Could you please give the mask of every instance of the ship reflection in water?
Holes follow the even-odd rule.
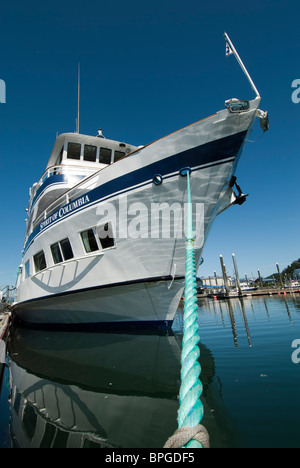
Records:
[[[12,447],[37,447],[161,448],[177,428],[178,397],[180,384],[181,333],[164,335],[150,334],[128,334],[45,331],[13,327],[9,344],[9,360],[11,395],[10,439]],[[221,399],[220,386],[214,383],[214,360],[208,349],[201,345],[201,379],[204,387],[203,396],[206,417],[203,421],[211,435],[211,446],[231,446],[232,422]]]

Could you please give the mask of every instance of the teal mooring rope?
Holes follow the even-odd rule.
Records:
[[[204,412],[203,405],[200,399],[203,388],[200,380],[201,368],[198,361],[200,354],[200,350],[198,345],[200,340],[199,333],[199,327],[197,322],[198,312],[196,293],[196,275],[192,210],[190,176],[189,170],[186,171],[187,181],[187,230],[186,253],[186,263],[185,294],[184,292],[185,301],[183,319],[183,336],[181,362],[181,385],[179,397],[180,407],[178,413],[178,428],[194,427],[200,424]],[[192,439],[183,447],[188,448],[203,448],[202,444],[196,440]]]

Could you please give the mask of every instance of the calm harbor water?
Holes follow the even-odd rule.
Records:
[[[180,362],[182,331],[182,312],[180,308],[170,335],[148,334],[83,333],[43,331],[13,328],[9,344],[8,367],[4,374],[0,399],[0,447],[94,447],[117,448],[161,448],[177,426],[176,422],[180,381]],[[300,340],[300,294],[283,296],[274,295],[256,298],[234,299],[230,301],[199,300],[200,345],[205,416],[203,422],[210,435],[212,447],[300,447],[300,363],[292,362],[293,340]]]

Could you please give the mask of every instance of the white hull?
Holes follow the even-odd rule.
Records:
[[[183,278],[185,274],[185,240],[182,221],[186,199],[186,179],[180,175],[181,169],[188,166],[191,170],[191,186],[194,216],[196,263],[200,260],[202,250],[210,228],[217,214],[230,204],[229,197],[233,193],[229,186],[245,141],[251,129],[260,99],[250,102],[250,110],[244,113],[232,114],[226,110],[140,149],[122,160],[107,167],[79,184],[56,202],[56,210],[47,210],[41,222],[34,225],[25,242],[22,273],[18,282],[14,312],[22,322],[38,324],[74,325],[89,324],[146,326],[150,324],[170,326],[175,316],[184,286]],[[112,223],[115,240],[114,247],[105,250],[86,254],[83,249],[80,232],[93,226],[98,226],[105,218]],[[50,245],[68,236],[75,256],[67,261],[55,264],[51,258]],[[26,277],[23,266],[41,249],[45,252],[47,267]],[[162,214],[161,224],[153,225],[152,207],[165,204],[171,207],[179,204],[182,209],[182,218],[174,216],[172,210]],[[163,183],[157,186],[152,182],[156,174],[162,175]],[[170,214],[171,223],[164,225],[165,214]],[[125,221],[123,209],[129,215]],[[107,207],[114,209],[107,215]]]
[[[168,287],[172,281],[171,277],[169,280],[152,281],[91,289],[65,294],[51,296],[23,304],[21,318],[25,323],[44,325],[48,328],[51,324],[62,328],[66,323],[68,327],[84,329],[85,327],[94,329],[98,327],[107,329],[134,328],[144,329],[149,328],[171,328],[174,316],[174,310],[177,310],[184,286],[184,280],[175,280],[170,291]]]

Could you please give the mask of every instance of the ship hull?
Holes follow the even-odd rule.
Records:
[[[177,308],[182,295],[184,284],[184,278],[174,280],[170,278],[150,278],[146,281],[138,281],[120,285],[111,285],[107,287],[97,287],[38,298],[28,301],[16,309],[19,320],[26,325],[58,329],[70,328],[75,330],[94,329],[102,330],[131,329],[169,329],[173,324],[174,312]],[[172,290],[168,290],[168,285],[173,282]]]
[[[23,267],[17,284],[16,301],[13,310],[18,319],[25,323],[55,325],[121,327],[171,327],[184,289],[185,263],[185,246],[187,186],[183,169],[187,167],[191,174],[191,191],[192,195],[196,266],[199,266],[202,250],[212,224],[224,202],[247,136],[251,130],[259,100],[251,101],[250,111],[242,114],[231,114],[226,110],[149,145],[103,170],[79,184],[56,202],[56,210],[47,210],[40,223],[36,223],[25,244],[23,258]],[[80,234],[87,229],[95,229],[105,222],[112,226],[114,242],[109,248],[88,253],[84,251]],[[67,237],[73,248],[73,258],[55,265],[51,256],[50,245]],[[46,264],[44,270],[25,275],[24,267],[38,251],[44,251]]]

